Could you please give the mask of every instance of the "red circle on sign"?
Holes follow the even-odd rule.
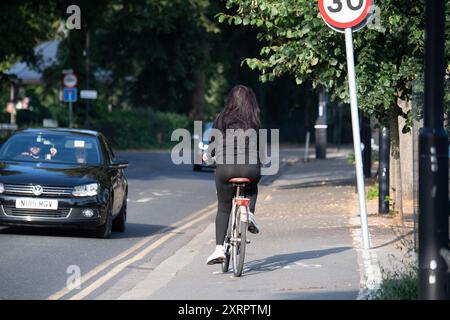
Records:
[[[333,27],[343,29],[355,27],[365,20],[369,14],[369,10],[372,5],[373,0],[367,0],[365,8],[362,13],[359,17],[352,21],[347,23],[343,23],[336,21],[329,16],[325,9],[324,4],[324,0],[319,0],[319,9],[322,16],[327,23]]]
[[[68,74],[64,76],[63,81],[64,85],[69,88],[74,88],[76,87],[78,83],[78,79],[76,75],[74,74]],[[73,80],[73,83],[67,83],[67,78],[69,78],[70,77],[74,77],[70,80]]]

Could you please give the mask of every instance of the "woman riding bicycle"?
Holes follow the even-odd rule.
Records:
[[[260,111],[256,97],[253,90],[242,85],[238,85],[231,90],[227,98],[224,110],[218,115],[214,122],[213,128],[219,131],[225,140],[215,148],[211,142],[210,147],[204,157],[204,161],[209,161],[207,154],[212,155],[216,161],[215,181],[217,190],[218,208],[215,222],[216,228],[216,249],[207,260],[208,265],[221,263],[225,260],[224,242],[228,226],[230,214],[232,209],[232,200],[234,196],[234,186],[228,181],[232,178],[241,177],[249,178],[251,182],[244,188],[244,194],[250,201],[249,226],[248,230],[253,233],[259,233],[259,228],[254,218],[255,207],[257,198],[258,186],[261,176],[261,169],[258,154],[258,131],[261,125],[260,120]],[[239,139],[240,135],[246,140],[244,144],[235,143],[235,138]],[[232,157],[226,155],[226,150],[233,150]],[[229,132],[235,133],[230,139]],[[225,148],[231,143],[232,149]],[[234,158],[231,163],[230,158]],[[216,160],[223,159],[223,161]]]

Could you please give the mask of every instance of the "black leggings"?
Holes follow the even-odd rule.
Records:
[[[235,188],[227,181],[231,178],[242,177],[248,178],[252,181],[244,189],[244,195],[251,199],[250,206],[250,211],[254,213],[257,198],[258,188],[258,184],[261,178],[260,165],[253,165],[249,164],[239,165],[229,165],[223,164],[216,167],[215,178],[218,202],[218,207],[216,219],[216,245],[223,245],[228,226],[232,205],[232,200],[235,195]]]

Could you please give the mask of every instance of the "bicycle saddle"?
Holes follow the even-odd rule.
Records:
[[[238,177],[234,178],[232,178],[228,180],[229,183],[236,184],[247,184],[251,182],[252,181],[248,178]]]

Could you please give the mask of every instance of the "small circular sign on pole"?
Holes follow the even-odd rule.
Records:
[[[345,29],[350,28],[355,32],[365,26],[368,20],[371,15],[374,2],[373,0],[319,0],[319,9],[323,19],[329,27],[338,32],[345,32]]]
[[[78,83],[78,79],[76,75],[72,73],[68,74],[66,74],[63,79],[64,86],[68,88],[72,88],[76,87]]]

